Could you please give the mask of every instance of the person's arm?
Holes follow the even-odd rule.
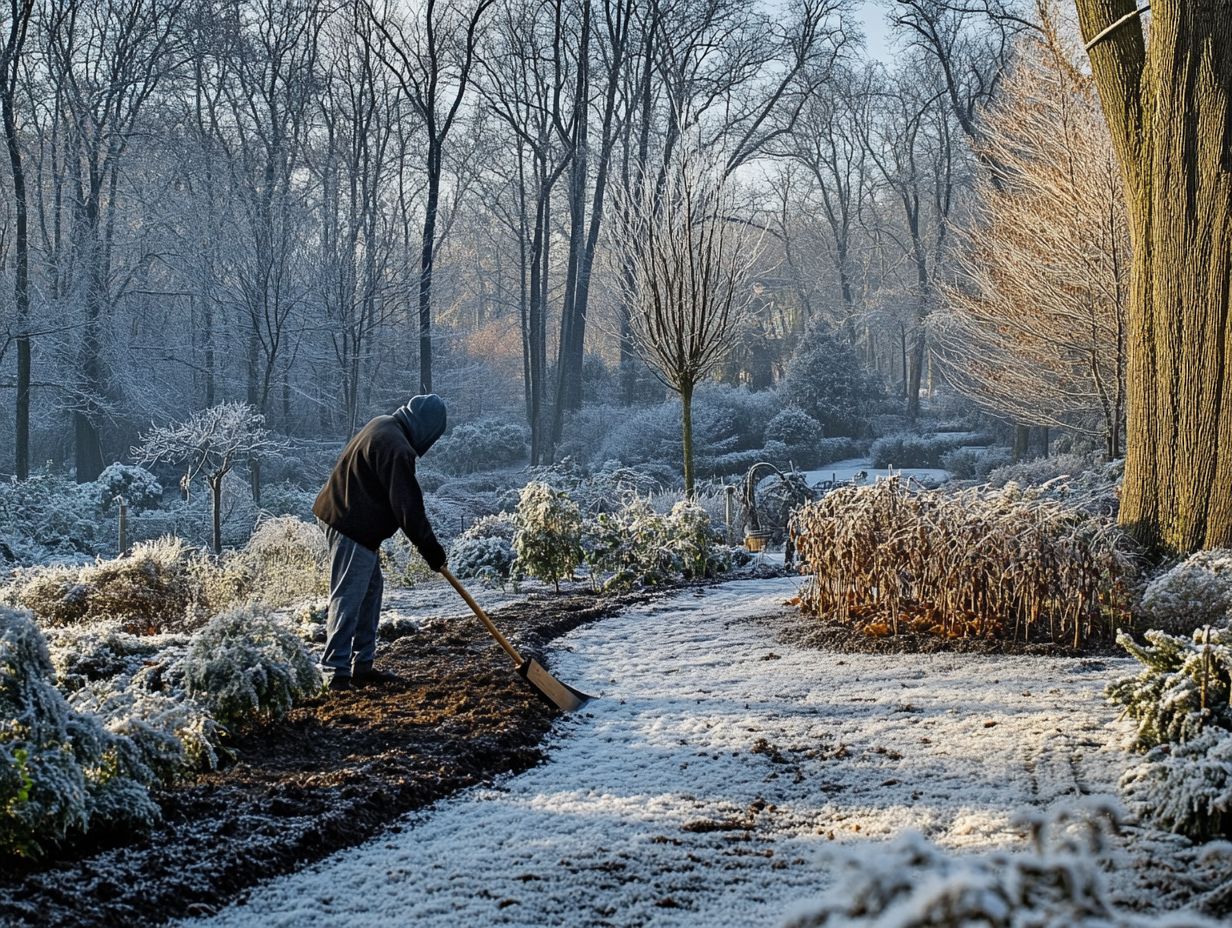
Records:
[[[396,518],[403,531],[419,551],[433,571],[439,571],[446,561],[445,551],[437,539],[426,514],[422,492],[415,475],[414,456],[408,453],[395,455],[389,478],[389,503]]]

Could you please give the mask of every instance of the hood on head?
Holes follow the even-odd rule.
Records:
[[[409,433],[411,444],[417,455],[422,457],[442,435],[446,428],[446,407],[442,399],[436,394],[417,395],[395,413]]]

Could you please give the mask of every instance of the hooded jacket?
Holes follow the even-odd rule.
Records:
[[[314,504],[313,512],[322,522],[374,552],[400,528],[431,565],[441,549],[426,515],[422,492],[415,474],[416,458],[423,455],[445,431],[445,405],[437,395],[418,396],[391,415],[378,416],[366,424],[346,446]]]

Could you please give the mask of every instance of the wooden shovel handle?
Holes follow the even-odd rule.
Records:
[[[519,667],[524,663],[523,658],[489,618],[483,609],[447,567],[442,566],[440,570],[441,574],[454,588],[485,626],[488,631]]]

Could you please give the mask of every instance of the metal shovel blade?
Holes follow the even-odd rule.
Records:
[[[570,712],[576,711],[586,704],[592,697],[573,688],[555,678],[541,665],[533,659],[527,658],[518,668],[517,672],[548,702],[563,711]]]

